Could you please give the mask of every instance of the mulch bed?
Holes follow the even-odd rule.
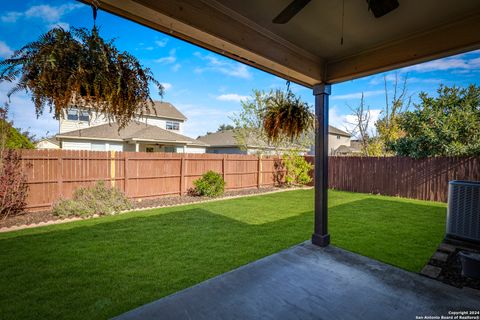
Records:
[[[429,276],[450,285],[460,288],[467,287],[480,290],[480,279],[474,279],[462,276],[462,268],[458,253],[461,251],[480,253],[480,245],[475,245],[461,241],[451,240],[445,240],[439,247],[437,251],[442,254],[448,255],[448,259],[439,259],[439,255],[434,254],[428,263],[428,265],[434,268],[438,268],[439,274],[436,276]]]
[[[9,217],[0,221],[0,228],[7,228],[15,226],[28,225],[51,221],[63,220],[64,218],[53,215],[50,211],[39,211],[35,212],[26,212],[20,215]],[[148,199],[140,201],[134,201],[133,205],[135,209],[170,206],[184,204],[199,202],[212,199],[212,198],[196,196],[187,195],[183,196],[169,196],[153,199]],[[239,196],[245,196],[265,193],[283,189],[276,187],[266,187],[258,189],[257,188],[231,191],[227,191],[223,196],[215,199]]]

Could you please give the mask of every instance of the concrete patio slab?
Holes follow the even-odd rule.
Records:
[[[417,274],[409,272],[335,247],[319,248],[307,242],[264,258],[186,289],[174,294],[126,313],[116,318],[120,320],[135,319],[315,319],[416,319],[416,316],[446,316],[453,311],[480,310],[480,294],[476,291],[455,288]]]

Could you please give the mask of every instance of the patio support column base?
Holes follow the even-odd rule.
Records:
[[[318,84],[313,87],[313,94],[315,97],[315,116],[316,120],[315,129],[315,156],[314,179],[315,184],[314,227],[314,232],[312,236],[312,243],[319,246],[324,247],[330,245],[330,236],[328,233],[328,148],[328,108],[329,96],[331,93],[331,84]]]

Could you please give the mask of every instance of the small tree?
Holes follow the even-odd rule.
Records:
[[[362,155],[367,156],[371,155],[370,148],[370,137],[369,135],[371,116],[369,107],[365,105],[363,92],[362,91],[360,102],[358,106],[353,108],[351,106],[350,108],[352,112],[353,120],[350,124],[354,126],[352,130],[346,130],[353,136],[357,137],[361,145],[361,151]]]
[[[379,138],[376,142],[382,150],[382,154],[387,155],[390,151],[387,146],[404,135],[404,133],[400,127],[399,120],[401,114],[409,108],[411,102],[411,98],[408,94],[407,83],[408,85],[408,77],[400,78],[397,71],[394,76],[395,77],[393,83],[392,95],[390,97],[387,82],[387,77],[384,75],[385,104],[385,108],[382,112],[382,117],[376,121],[375,125]]]
[[[22,213],[26,205],[26,199],[28,190],[27,179],[24,168],[21,161],[20,153],[12,148],[12,146],[16,147],[15,143],[20,135],[13,127],[11,122],[7,121],[7,108],[0,108],[0,217],[4,219],[10,216]]]

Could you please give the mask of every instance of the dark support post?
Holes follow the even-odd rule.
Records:
[[[315,97],[315,114],[316,118],[315,145],[315,160],[314,177],[315,181],[314,232],[312,236],[312,243],[322,247],[328,246],[330,242],[330,236],[328,233],[328,183],[328,107],[329,96],[331,92],[331,84],[318,84],[313,87],[313,93]]]

